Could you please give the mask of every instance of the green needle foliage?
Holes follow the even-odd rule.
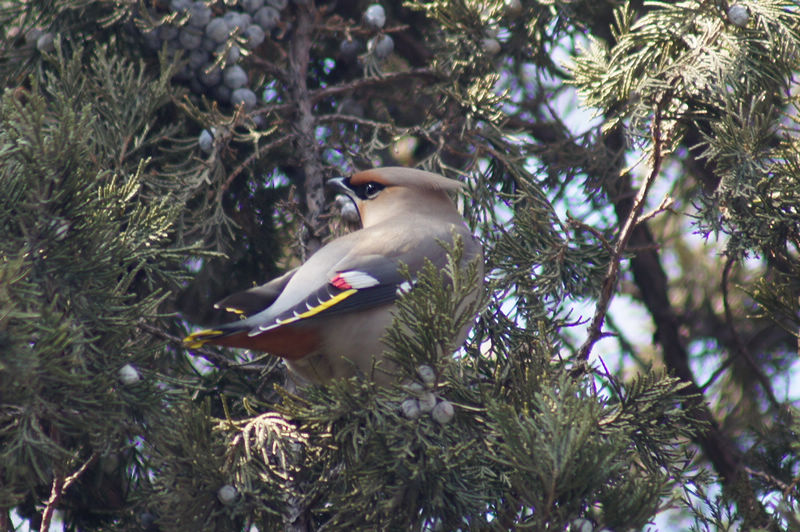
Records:
[[[29,86],[4,92],[0,109],[0,225],[5,236],[0,247],[0,334],[2,338],[0,365],[0,439],[2,449],[0,503],[5,509],[21,505],[28,512],[45,497],[55,479],[63,480],[81,468],[98,469],[111,485],[97,487],[97,497],[112,510],[123,508],[128,472],[121,477],[102,470],[101,460],[130,458],[132,440],[142,433],[142,416],[159,418],[163,392],[146,382],[124,384],[121,369],[128,365],[136,380],[157,367],[164,344],[141,331],[137,324],[159,317],[164,302],[183,275],[180,263],[187,255],[169,237],[180,211],[169,197],[148,198],[144,177],[149,162],[136,153],[153,140],[147,128],[155,110],[166,102],[165,83],[143,78],[142,71],[99,52],[93,57],[95,68],[88,72],[81,69],[82,51],[78,50],[72,58],[57,57],[42,80],[33,77]],[[96,499],[85,513],[79,511],[90,488],[82,486],[83,494],[73,490],[63,507],[76,510],[75,522],[91,522],[98,510]],[[128,118],[107,122],[108,101],[96,97],[110,90],[128,102]],[[115,87],[106,86],[112,75]]]
[[[372,2],[63,0],[0,1],[0,529],[24,523],[34,529],[149,531],[474,530],[790,530],[800,528],[800,466],[796,376],[800,291],[800,159],[797,74],[800,69],[800,9],[790,0],[741,1],[439,0],[381,3],[387,22],[378,29],[364,17]],[[187,351],[179,341],[191,327],[230,320],[212,302],[296,267],[329,239],[348,230],[322,187],[325,179],[380,165],[406,165],[438,172],[466,184],[458,205],[484,247],[484,264],[465,263],[457,240],[443,270],[427,263],[400,301],[385,343],[397,384],[380,388],[365,375],[297,389],[282,362],[271,355],[211,347]],[[453,346],[453,336],[470,327],[467,343]]]

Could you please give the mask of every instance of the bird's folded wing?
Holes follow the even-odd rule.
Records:
[[[254,335],[284,325],[306,319],[363,310],[389,303],[397,299],[402,290],[410,286],[399,271],[399,261],[379,256],[361,257],[358,265],[364,268],[339,270],[324,285],[308,294],[302,301],[274,316],[271,322],[261,324],[249,334]]]
[[[295,268],[262,285],[246,290],[238,292],[226,297],[214,304],[215,308],[224,310],[238,314],[247,316],[255,314],[267,308],[276,300],[290,280],[299,268]]]

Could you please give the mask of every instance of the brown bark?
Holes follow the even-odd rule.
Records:
[[[323,167],[321,161],[321,147],[315,137],[316,123],[311,95],[307,83],[310,52],[314,37],[313,29],[317,12],[313,5],[297,5],[296,25],[289,48],[289,76],[291,97],[296,106],[296,120],[293,126],[295,134],[295,144],[303,175],[302,185],[305,205],[306,223],[301,239],[302,247],[301,259],[304,260],[320,248],[322,244],[320,232],[324,225],[321,217],[325,204]]]

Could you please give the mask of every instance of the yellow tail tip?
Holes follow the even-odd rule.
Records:
[[[184,338],[182,341],[187,348],[194,349],[200,348],[214,338],[223,334],[223,331],[207,329],[203,330],[197,331]]]

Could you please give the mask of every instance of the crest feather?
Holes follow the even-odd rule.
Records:
[[[358,172],[351,176],[350,183],[354,185],[358,185],[375,182],[388,186],[402,186],[436,190],[457,191],[462,189],[463,184],[455,180],[447,178],[438,174],[422,170],[403,167],[381,167]]]

